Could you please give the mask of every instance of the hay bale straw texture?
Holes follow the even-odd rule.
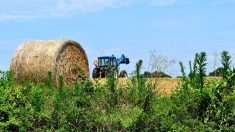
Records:
[[[59,76],[63,76],[65,85],[70,85],[75,84],[77,80],[81,79],[81,75],[82,75],[80,71],[83,71],[85,75],[89,77],[89,66],[87,56],[84,50],[80,44],[74,41],[70,40],[39,40],[37,41],[32,41],[26,42],[19,46],[14,55],[12,59],[10,68],[17,80],[22,81],[27,80],[37,82],[47,82],[48,78],[48,71],[52,72],[52,81],[57,87],[59,82]]]

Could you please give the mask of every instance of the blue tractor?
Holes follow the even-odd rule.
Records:
[[[104,78],[109,75],[114,75],[115,72],[119,70],[118,69],[121,64],[129,64],[130,62],[129,57],[128,59],[125,55],[121,54],[123,55],[119,58],[116,58],[114,55],[110,56],[108,56],[98,57],[98,62],[97,59],[94,63],[95,67],[93,70],[92,76],[94,79],[97,78]],[[121,77],[127,77],[127,73],[126,72],[124,73],[120,73],[122,74]]]

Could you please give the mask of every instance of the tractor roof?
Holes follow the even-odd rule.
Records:
[[[104,56],[98,57],[98,59],[102,59],[107,58],[111,59],[115,59],[117,58],[113,55],[111,56]]]

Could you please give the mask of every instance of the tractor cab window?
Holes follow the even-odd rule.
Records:
[[[108,58],[100,58],[98,64],[99,62],[99,66],[102,67],[106,66],[110,66],[110,59]]]
[[[111,64],[112,66],[116,66],[116,59],[114,58],[112,59],[111,60]]]

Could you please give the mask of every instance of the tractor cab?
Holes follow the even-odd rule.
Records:
[[[116,67],[116,60],[117,62],[116,57],[112,56],[105,56],[103,57],[98,57],[98,67],[110,67],[111,66],[112,67]]]

